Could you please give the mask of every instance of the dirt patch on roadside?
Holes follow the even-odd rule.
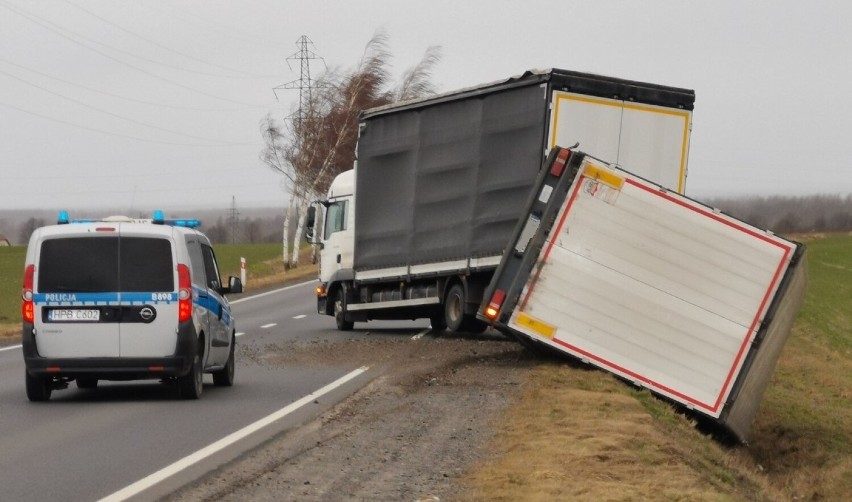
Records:
[[[461,487],[457,480],[485,455],[483,447],[494,435],[495,421],[518,396],[529,367],[537,359],[518,344],[495,335],[463,337],[447,334],[417,341],[394,339],[355,339],[342,343],[305,342],[269,347],[261,356],[265,364],[277,365],[334,363],[336,357],[351,363],[382,366],[382,375],[363,389],[310,424],[283,435],[164,500],[203,500],[296,500],[305,501],[360,500],[450,500]]]

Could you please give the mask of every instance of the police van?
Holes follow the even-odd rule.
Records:
[[[134,219],[119,216],[96,220],[70,220],[66,212],[61,212],[57,224],[39,228],[31,235],[26,256],[22,297],[23,336],[22,341],[26,370],[26,394],[31,401],[48,401],[53,390],[66,388],[73,380],[80,389],[96,388],[99,380],[127,380],[156,379],[176,384],[182,398],[199,399],[203,388],[203,373],[211,373],[216,386],[232,386],[234,379],[235,324],[226,295],[243,291],[239,278],[229,276],[228,285],[222,285],[211,242],[197,229],[199,220],[166,220],[161,211],[155,211],[152,219]]]

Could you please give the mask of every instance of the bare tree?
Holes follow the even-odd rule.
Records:
[[[358,133],[358,115],[362,110],[391,103],[399,99],[411,99],[435,93],[429,81],[431,70],[440,58],[438,47],[430,47],[421,62],[405,74],[403,80],[396,90],[389,90],[390,76],[389,67],[390,57],[386,33],[379,31],[367,44],[358,66],[350,71],[330,70],[320,77],[317,85],[299,119],[288,124],[285,130],[268,116],[260,128],[266,144],[260,159],[268,166],[284,175],[290,188],[290,200],[284,223],[285,264],[292,267],[298,266],[299,260],[298,242],[294,245],[292,255],[287,258],[288,230],[294,211],[294,205],[298,205],[296,236],[302,236],[304,218],[311,200],[319,197],[326,192],[330,183],[337,174],[353,167]]]
[[[290,268],[289,249],[289,225],[293,214],[294,202],[295,170],[288,159],[290,156],[287,150],[293,147],[287,142],[284,129],[269,115],[261,122],[260,131],[266,145],[260,154],[260,159],[266,166],[284,176],[290,191],[288,203],[283,219],[282,244],[282,259],[286,268]]]
[[[427,50],[420,62],[414,67],[405,72],[399,86],[396,91],[395,96],[395,101],[405,101],[422,98],[436,94],[436,89],[432,81],[432,71],[435,66],[440,61],[441,55],[441,50],[440,46],[431,46]]]

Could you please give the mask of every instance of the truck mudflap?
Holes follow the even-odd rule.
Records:
[[[746,441],[757,409],[804,297],[806,282],[805,247],[757,228],[581,152],[556,147],[551,152],[529,199],[527,211],[519,223],[489,286],[478,317],[527,342],[537,342],[611,372],[717,422],[742,441]]]

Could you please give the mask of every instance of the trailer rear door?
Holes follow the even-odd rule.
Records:
[[[560,180],[554,174],[561,170],[553,168],[543,174],[538,196],[524,222],[517,228],[514,245],[505,255],[485,298],[497,298],[497,325],[520,336],[537,341],[605,369],[714,418],[720,417],[755,346],[760,341],[782,296],[787,293],[800,299],[804,291],[804,279],[791,288],[792,274],[804,247],[728,216],[632,174],[575,151]],[[789,325],[776,336],[786,339]]]

